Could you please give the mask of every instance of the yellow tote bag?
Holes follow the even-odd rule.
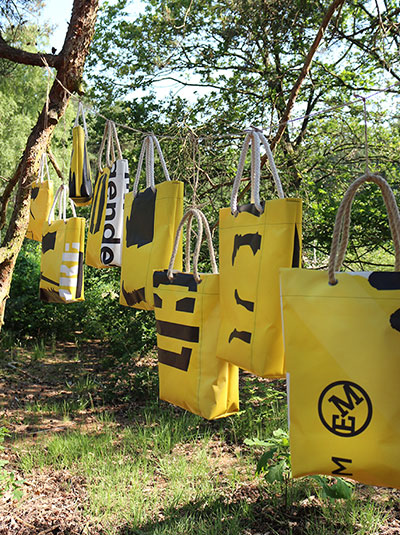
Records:
[[[40,242],[42,238],[42,233],[43,223],[47,221],[54,197],[53,190],[53,183],[50,179],[47,160],[47,154],[43,153],[41,157],[39,171],[39,178],[35,181],[32,184],[30,207],[30,217],[26,234],[26,237]],[[47,178],[45,181],[44,179],[45,170]]]
[[[363,175],[350,186],[338,210],[328,272],[296,269],[281,269],[284,332],[287,366],[292,471],[294,476],[321,474],[345,476],[367,484],[400,487],[400,397],[398,384],[400,372],[400,217],[394,196],[385,180],[378,175]],[[370,181],[378,184],[383,192],[389,214],[396,254],[395,272],[334,273],[340,268],[347,245],[351,203],[359,186]],[[343,228],[339,253],[339,235]]]
[[[184,216],[178,229],[173,252],[168,270],[154,272],[154,295],[159,366],[159,379],[160,399],[167,401],[208,419],[220,418],[237,412],[239,408],[238,379],[238,367],[216,358],[216,347],[220,318],[219,295],[219,277],[216,265],[211,235],[206,218],[201,212],[191,208]],[[187,272],[173,271],[175,256],[179,247],[181,231],[185,223],[195,216],[199,227],[196,247],[193,258],[193,272],[190,272],[189,257],[186,257]],[[197,267],[204,224],[208,242],[213,273],[198,275]]]
[[[153,270],[162,270],[167,268],[173,247],[174,239],[178,226],[183,214],[183,183],[179,181],[171,181],[158,141],[154,135],[150,135],[145,138],[139,159],[133,192],[128,193],[125,197],[120,302],[123,305],[145,310],[153,310],[152,284]],[[154,144],[158,152],[166,180],[159,184],[155,185],[154,176]],[[146,156],[146,189],[138,193],[138,188],[142,164]],[[182,269],[182,248],[179,244],[174,268]]]
[[[70,167],[69,180],[69,193],[70,197],[77,206],[81,206],[90,205],[92,198],[92,188],[90,168],[90,164],[87,152],[86,142],[87,136],[87,130],[83,106],[81,102],[79,102],[77,114],[72,132],[73,136],[73,144]],[[79,125],[79,115],[82,114],[83,128]]]
[[[40,287],[40,297],[42,301],[52,303],[70,303],[84,300],[84,283],[83,260],[85,219],[81,217],[76,217],[75,208],[71,200],[73,218],[66,218],[66,206],[67,198],[66,187],[63,185],[57,190],[48,221],[43,224]],[[57,201],[59,199],[59,219],[54,221],[54,214]]]
[[[99,153],[98,164],[98,172],[95,182],[93,199],[90,216],[86,250],[86,264],[98,268],[121,266],[123,226],[123,212],[125,195],[129,188],[129,172],[127,159],[123,159],[115,124],[111,121],[107,121]],[[107,136],[106,167],[102,166],[102,156]],[[113,148],[113,138],[117,147],[118,157],[116,160]]]
[[[220,281],[221,324],[217,353],[218,357],[262,377],[281,377],[285,372],[284,356],[281,323],[279,267],[299,266],[301,257],[302,229],[301,230],[302,208],[301,200],[284,198],[282,187],[267,140],[259,131],[255,129],[246,136],[240,158],[231,198],[231,207],[220,210]],[[261,203],[259,199],[260,165],[260,141],[264,145],[278,192],[280,198]],[[237,197],[246,156],[250,143],[252,150],[251,171],[252,203],[240,206],[237,205]]]

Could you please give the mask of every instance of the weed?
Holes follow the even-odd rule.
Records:
[[[41,339],[37,342],[35,342],[31,355],[31,358],[32,362],[36,362],[42,360],[46,357],[46,347],[45,343],[43,339]]]
[[[8,463],[7,459],[0,459],[0,497],[4,495],[7,492],[11,492],[12,496],[16,499],[20,499],[22,497],[23,493],[21,488],[24,480],[17,480],[14,472],[10,471],[5,468]],[[5,439],[5,437],[10,436],[6,428],[1,426],[0,431],[0,452],[4,451],[4,447],[2,445]]]

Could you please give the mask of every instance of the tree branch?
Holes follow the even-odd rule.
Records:
[[[57,55],[49,54],[32,53],[10,46],[0,35],[0,58],[6,59],[16,63],[28,65],[44,67],[43,56],[50,67],[58,67],[61,63],[64,57],[60,54]]]
[[[345,0],[334,0],[327,10],[317,34],[304,62],[301,72],[294,86],[293,87],[287,103],[285,111],[281,119],[277,133],[271,142],[271,149],[273,150],[279,142],[283,134],[287,127],[287,122],[289,119],[302,84],[304,81],[310,69],[313,58],[328,26],[336,10],[342,6]],[[267,159],[266,154],[262,159],[262,165],[264,165]]]

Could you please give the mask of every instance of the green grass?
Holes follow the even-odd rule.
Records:
[[[284,424],[286,407],[284,396],[280,390],[265,384],[257,387],[239,415],[214,422],[207,422],[200,418],[162,403],[150,402],[135,413],[127,414],[128,424],[119,425],[104,411],[98,417],[99,431],[78,430],[41,439],[32,447],[26,449],[20,443],[19,466],[27,475],[30,471],[50,467],[61,470],[65,469],[85,477],[88,495],[86,514],[97,519],[105,527],[107,535],[174,535],[179,534],[214,535],[243,535],[260,532],[315,535],[326,534],[370,534],[378,532],[387,515],[384,507],[368,499],[362,500],[356,497],[346,501],[319,500],[317,483],[306,478],[282,483],[268,484],[254,474],[256,462],[260,452],[244,447],[243,442],[247,436],[266,438],[277,428]],[[260,388],[271,403],[259,403]],[[311,496],[318,496],[309,508],[303,505]]]
[[[157,371],[152,367],[140,369],[129,385],[133,390],[133,401],[119,413],[118,406],[95,406],[92,398],[102,399],[104,385],[96,375],[80,373],[66,385],[69,391],[68,397],[26,403],[23,408],[25,418],[35,425],[54,417],[70,420],[74,430],[54,433],[39,433],[33,440],[31,435],[13,437],[13,449],[17,453],[18,467],[27,479],[31,472],[43,470],[64,470],[84,478],[87,494],[85,514],[103,526],[107,535],[253,535],[257,533],[276,535],[351,535],[368,535],[379,532],[387,517],[390,503],[382,504],[356,491],[350,500],[330,500],[321,498],[321,489],[316,481],[309,478],[270,483],[255,474],[257,462],[263,452],[261,447],[245,445],[245,439],[268,440],[276,429],[287,429],[287,407],[284,381],[279,380],[268,383],[249,375],[241,378],[241,411],[236,415],[211,422],[157,400]]]

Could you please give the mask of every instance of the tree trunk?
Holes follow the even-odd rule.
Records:
[[[45,104],[29,137],[22,157],[10,184],[16,186],[7,190],[16,189],[15,203],[5,236],[0,248],[0,330],[3,324],[5,307],[8,296],[15,264],[24,239],[29,219],[29,213],[31,186],[37,175],[40,156],[47,148],[54,130],[60,119],[63,115],[70,99],[70,95],[60,84],[56,79],[50,89],[48,111]],[[62,50],[58,56],[32,54],[28,61],[25,52],[9,47],[0,37],[0,56],[21,63],[37,65],[38,57],[44,66],[48,64],[56,67],[56,76],[70,93],[79,91],[85,61],[93,35],[99,0],[74,0],[70,22]],[[0,217],[5,217],[10,190],[7,195],[0,199],[2,213]]]

